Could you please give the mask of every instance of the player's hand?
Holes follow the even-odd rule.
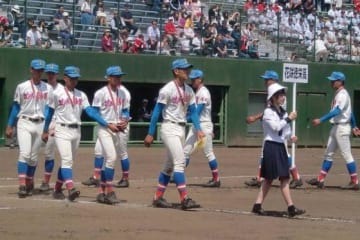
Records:
[[[119,130],[116,124],[110,123],[109,123],[107,127],[113,132],[118,132]]]
[[[318,126],[321,122],[319,121],[321,120],[317,118],[312,120],[312,125],[314,126]]]
[[[117,129],[118,127],[119,131],[123,131],[122,132],[127,128],[128,122],[129,121],[121,121],[121,122],[117,124]]]
[[[255,122],[256,122],[257,119],[256,118],[254,115],[250,115],[252,116],[248,116],[246,119],[246,123],[249,124],[251,124]]]
[[[298,138],[297,136],[293,135],[293,137],[292,135],[290,139],[292,143],[293,143],[297,142]]]
[[[13,135],[14,128],[10,126],[7,126],[6,129],[6,133],[5,133],[7,138],[11,138]]]
[[[205,137],[205,136],[204,132],[200,130],[201,131],[197,131],[197,139],[198,141]]]
[[[47,142],[49,137],[49,133],[47,132],[43,132],[41,137],[43,142],[47,143],[45,142]]]
[[[352,131],[353,135],[357,137],[360,136],[360,129],[357,127],[353,128]]]
[[[290,113],[288,116],[289,119],[291,120],[295,120],[297,117],[297,112],[295,111],[291,112]]]
[[[144,143],[145,147],[150,147],[153,141],[153,136],[149,135],[147,135],[144,140]]]

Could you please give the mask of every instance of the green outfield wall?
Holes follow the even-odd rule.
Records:
[[[29,49],[21,49],[1,48],[0,53],[0,96],[1,100],[0,111],[2,116],[0,124],[0,141],[4,144],[4,131],[15,88],[18,83],[29,78],[29,65],[31,60],[35,58],[41,58],[48,62],[58,63],[62,70],[66,65],[77,65],[81,70],[81,81],[86,81],[88,89],[94,81],[94,92],[99,86],[99,82],[104,81],[104,73],[106,68],[111,65],[120,65],[127,74],[124,82],[139,86],[153,84],[160,86],[170,80],[172,76],[170,68],[171,62],[174,58],[170,57],[150,55],[131,55],[65,51],[52,51]],[[262,100],[265,96],[263,81],[259,77],[266,69],[273,69],[282,74],[282,62],[268,61],[258,61],[231,59],[187,57],[189,61],[196,67],[204,70],[206,84],[216,87],[226,93],[221,100],[225,107],[223,144],[230,146],[257,146],[261,145],[262,138],[260,122],[254,125],[247,125],[244,120],[248,114],[260,111],[264,106]],[[300,146],[325,146],[330,126],[327,122],[315,128],[310,125],[312,118],[321,116],[329,111],[333,93],[329,81],[325,78],[333,71],[342,71],[347,75],[346,86],[351,96],[356,117],[360,122],[360,65],[340,64],[325,64],[309,63],[309,84],[298,84],[297,104],[298,118],[296,126]],[[291,84],[285,84],[289,89],[287,106],[291,108]],[[138,92],[131,92],[133,98],[142,93],[137,86]],[[360,146],[360,141],[353,139],[354,146]]]

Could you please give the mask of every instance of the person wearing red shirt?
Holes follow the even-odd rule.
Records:
[[[168,22],[165,24],[164,29],[166,35],[169,39],[171,43],[175,43],[176,42],[178,37],[177,35],[177,31],[174,23],[174,19],[173,17],[169,17]]]
[[[135,39],[133,44],[131,48],[131,52],[135,54],[136,54],[143,51],[145,49],[145,45],[144,36],[141,34],[139,34]]]
[[[113,44],[112,37],[110,29],[106,29],[103,35],[101,43],[102,47],[102,51],[105,52],[113,52],[114,49]]]

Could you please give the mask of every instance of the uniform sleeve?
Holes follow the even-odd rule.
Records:
[[[190,97],[189,106],[193,104],[196,104],[196,100],[194,91],[190,88],[192,87],[189,87],[190,91]]]
[[[335,101],[335,105],[332,107],[334,108],[338,107],[341,111],[345,109],[347,107],[349,99],[346,94],[343,93],[345,92],[341,92],[336,98]]]
[[[14,102],[16,102],[20,104],[21,102],[21,92],[19,84],[16,88],[14,96]]]
[[[267,108],[264,112],[263,120],[265,124],[266,124],[274,131],[280,131],[288,124],[286,120],[285,119],[281,119],[280,122],[278,117],[277,117],[275,112],[269,108]]]
[[[162,104],[167,105],[169,99],[169,95],[167,90],[164,88],[162,88],[159,93],[158,100],[157,98],[157,103],[161,103]]]
[[[205,91],[201,91],[198,95],[197,93],[196,99],[196,103],[199,105],[200,104],[209,105],[210,101],[210,96],[209,92]]]
[[[49,84],[48,87],[49,87],[48,96],[46,102],[46,103],[48,106],[52,98],[53,100],[54,97],[54,91],[53,86],[52,88]]]
[[[96,91],[94,97],[92,104],[93,107],[98,107],[99,109],[102,105],[103,95],[100,91]]]

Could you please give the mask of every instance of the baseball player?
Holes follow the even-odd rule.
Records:
[[[167,159],[163,169],[160,173],[158,180],[158,186],[152,203],[154,207],[165,208],[171,208],[172,204],[168,203],[163,197],[173,171],[174,179],[180,196],[181,206],[183,210],[200,207],[201,206],[189,197],[186,187],[185,175],[184,171],[185,165],[185,158],[183,149],[185,138],[186,114],[189,109],[191,118],[196,131],[197,138],[201,140],[205,135],[201,129],[198,115],[196,111],[195,95],[192,89],[185,82],[188,78],[191,69],[193,65],[189,64],[186,59],[177,59],[172,62],[172,71],[174,79],[168,83],[161,89],[155,106],[153,112],[148,133],[144,141],[145,146],[149,148],[153,141],[153,137],[155,133],[156,125],[161,113],[163,120],[161,127],[161,138],[167,150]]]
[[[297,168],[292,158],[289,153],[289,158],[288,158],[290,166],[290,172],[293,179],[290,183],[290,188],[294,189],[303,185],[303,183]],[[268,70],[260,77],[264,79],[265,86],[268,88],[273,84],[278,83],[279,79],[278,73],[272,70]],[[261,156],[260,163],[257,177],[245,182],[246,186],[260,186],[261,184],[260,171],[261,173],[261,164],[262,158]],[[248,116],[246,120],[248,124],[250,124],[262,119],[263,115],[263,113],[259,113],[254,115]],[[283,108],[286,109],[286,95],[284,103]],[[286,142],[286,146],[287,148],[287,144]]]
[[[200,126],[203,131],[205,135],[203,151],[208,161],[209,166],[212,173],[212,179],[207,182],[204,186],[207,187],[220,187],[221,183],[220,182],[218,170],[218,165],[213,149],[212,139],[213,137],[213,125],[211,117],[211,98],[209,90],[204,86],[203,79],[204,74],[201,70],[195,69],[190,72],[189,78],[192,80],[192,87],[196,91],[195,95],[196,101],[196,111],[199,116]],[[193,126],[189,131],[185,143],[184,149],[184,153],[186,161],[186,167],[190,161],[190,156],[194,149],[197,141],[196,130]]]
[[[127,145],[129,138],[130,124],[127,125],[125,130],[119,132],[120,140],[121,138],[120,145],[120,163],[122,171],[122,178],[118,182],[114,184],[115,187],[120,188],[125,188],[129,187],[129,179],[130,161],[128,155],[127,149]],[[98,186],[100,182],[100,175],[103,164],[104,159],[103,155],[103,149],[100,143],[99,139],[97,139],[94,150],[95,155],[94,164],[93,176],[86,180],[82,182],[83,185],[90,186]],[[122,83],[119,88],[119,91],[124,92],[126,96],[125,100],[124,105],[128,106],[128,112],[130,112],[130,105],[131,97],[130,93],[126,87]],[[128,116],[128,121],[130,121],[132,117]],[[127,118],[127,116],[123,116],[123,118]]]
[[[39,189],[42,191],[46,191],[50,190],[50,186],[49,184],[52,172],[54,167],[55,161],[55,141],[54,137],[55,129],[55,118],[53,118],[50,125],[49,130],[49,138],[45,146],[45,165],[44,178],[41,185]],[[47,77],[48,82],[52,87],[54,92],[57,88],[62,88],[63,86],[59,83],[57,82],[57,78],[59,70],[59,66],[57,64],[51,63],[50,64],[46,64],[45,69],[45,73]]]
[[[261,208],[265,198],[271,187],[272,181],[278,178],[280,181],[280,188],[284,199],[288,207],[288,215],[291,217],[305,213],[305,211],[297,208],[294,205],[290,194],[289,183],[289,168],[288,155],[286,147],[286,139],[297,140],[296,136],[291,136],[291,131],[290,122],[297,118],[297,112],[292,112],[288,115],[285,109],[281,107],[285,101],[285,89],[286,88],[277,83],[275,83],[268,87],[268,94],[267,99],[270,103],[265,110],[262,118],[262,122],[264,137],[263,151],[261,165],[261,177],[265,179],[263,180],[255,203],[253,206],[252,212],[256,214],[263,215],[267,213]]]
[[[65,86],[62,88],[57,88],[54,92],[53,98],[49,99],[49,104],[47,110],[42,138],[45,142],[48,140],[49,132],[49,126],[55,112],[56,123],[55,132],[55,143],[60,154],[61,160],[61,164],[58,171],[58,179],[55,185],[53,196],[56,199],[64,199],[65,197],[62,191],[62,186],[64,182],[68,193],[68,200],[73,201],[80,196],[80,192],[74,187],[72,166],[80,140],[81,134],[80,127],[81,121],[80,117],[83,109],[92,119],[98,122],[101,126],[107,126],[112,131],[117,131],[118,129],[115,124],[108,123],[100,116],[96,110],[89,105],[88,99],[85,93],[75,88],[78,82],[78,78],[80,77],[80,72],[78,68],[73,66],[67,66],[64,70],[64,76]]]
[[[126,93],[119,88],[121,81],[121,77],[126,74],[121,69],[119,66],[110,66],[106,71],[106,73],[108,84],[97,91],[96,91],[93,102],[93,107],[99,111],[104,120],[119,127],[119,131],[113,132],[106,127],[99,126],[98,131],[98,141],[100,142],[103,153],[105,165],[103,163],[101,174],[101,182],[97,198],[97,202],[101,203],[114,204],[119,202],[113,189],[114,168],[116,160],[121,158],[121,144],[122,138],[120,135],[121,131],[125,131],[127,127],[129,118],[129,104]]]
[[[44,123],[44,117],[45,107],[52,94],[52,87],[48,84],[40,80],[45,67],[45,61],[38,59],[31,60],[31,79],[18,84],[15,91],[14,99],[6,130],[6,136],[8,137],[12,136],[16,120],[18,117],[17,129],[19,148],[19,155],[17,167],[19,182],[19,189],[18,194],[19,198],[24,198],[31,195],[34,187],[34,183],[33,179],[38,161],[38,153],[42,144],[41,139],[41,134]]]
[[[313,119],[312,122],[313,126],[317,126],[321,123],[329,120],[332,126],[328,140],[327,147],[325,151],[324,159],[321,170],[317,178],[314,178],[306,181],[308,184],[316,186],[319,188],[324,188],[324,182],[325,178],[332,166],[334,153],[339,149],[342,156],[345,159],[348,172],[350,176],[350,181],[348,185],[341,187],[344,189],[359,190],[359,186],[356,163],[351,152],[350,137],[352,131],[355,136],[359,136],[359,130],[356,126],[355,119],[352,113],[352,110],[350,97],[345,87],[345,75],[341,72],[334,72],[327,78],[330,80],[331,86],[335,91],[335,95],[331,104],[331,108],[330,112],[320,118]]]

